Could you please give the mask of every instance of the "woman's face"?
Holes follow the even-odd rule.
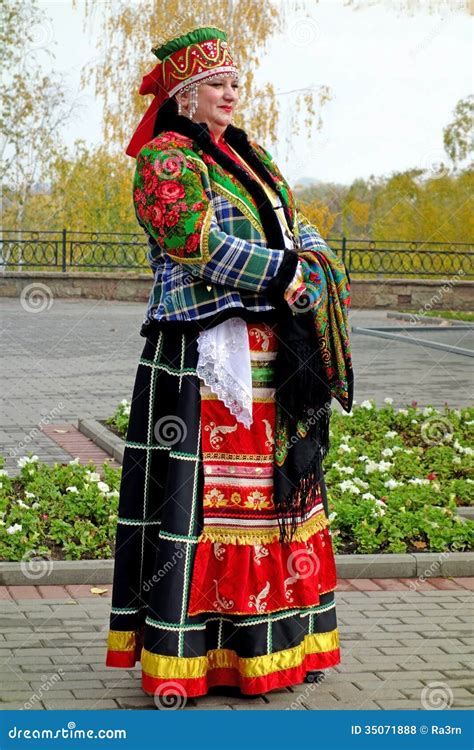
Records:
[[[222,76],[211,81],[202,83],[198,85],[198,106],[193,116],[193,120],[197,122],[206,122],[210,130],[216,134],[221,134],[232,120],[234,108],[239,98],[238,89],[238,83],[235,78],[228,76]],[[183,111],[186,115],[189,105],[189,92],[184,92],[181,96]]]

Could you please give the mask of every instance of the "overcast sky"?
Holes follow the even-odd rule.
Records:
[[[323,127],[312,141],[303,133],[296,139],[290,155],[285,144],[270,149],[292,184],[302,177],[349,184],[358,177],[380,176],[413,167],[427,168],[445,159],[442,140],[442,128],[450,122],[455,104],[472,92],[472,20],[465,12],[445,10],[430,14],[426,10],[409,16],[396,10],[398,3],[385,1],[356,11],[344,5],[342,0],[331,0],[315,3],[308,1],[310,18],[295,14],[289,21],[285,34],[273,40],[260,70],[259,81],[271,80],[281,95],[283,129],[295,98],[284,92],[309,86],[329,85],[333,99],[322,109]],[[79,94],[80,68],[97,55],[93,34],[82,31],[82,10],[73,10],[71,0],[39,2],[51,21],[39,34],[37,43],[53,49],[56,55],[55,68],[66,73],[71,95]],[[81,137],[94,144],[101,141],[101,109],[90,90],[82,93],[80,116],[62,133],[68,144]],[[155,60],[150,53],[150,70]]]

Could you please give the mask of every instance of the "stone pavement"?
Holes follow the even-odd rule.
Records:
[[[474,707],[474,684],[472,678],[473,614],[472,579],[432,579],[428,582],[389,579],[340,581],[336,595],[337,611],[342,643],[342,664],[328,673],[320,685],[303,684],[252,698],[210,695],[187,700],[183,710],[215,709],[224,710],[278,709],[301,710],[339,709],[466,709]],[[104,584],[107,594],[92,597],[89,586],[25,586],[0,589],[0,653],[1,675],[0,709],[42,710],[47,709],[156,709],[154,699],[141,691],[141,664],[129,670],[104,667],[110,603],[111,586]]]
[[[52,423],[67,422],[75,423],[79,417],[103,419],[110,415],[124,397],[130,401],[139,357],[146,341],[138,334],[145,309],[144,304],[98,300],[54,299],[50,308],[40,312],[26,311],[18,298],[3,298],[0,342],[2,346],[2,382],[3,404],[0,420],[0,453],[8,457],[6,469],[15,471],[17,458],[30,451],[49,463],[71,460],[70,454],[41,431],[41,427]],[[353,333],[351,339],[355,377],[355,397],[358,403],[369,397],[381,405],[385,396],[393,397],[395,406],[402,406],[414,399],[422,406],[429,403],[441,408],[446,400],[453,408],[472,403],[471,361],[469,357],[395,340]],[[398,323],[383,310],[355,310],[350,313],[350,326],[392,326]],[[447,331],[423,334],[427,337],[443,338],[449,344],[467,347],[472,336],[470,329]]]

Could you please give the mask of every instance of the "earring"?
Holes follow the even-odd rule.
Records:
[[[182,113],[182,103],[181,98],[177,100],[178,108],[178,114],[181,115]]]
[[[195,83],[190,89],[190,100],[188,117],[192,120],[198,106],[198,101],[197,86]]]

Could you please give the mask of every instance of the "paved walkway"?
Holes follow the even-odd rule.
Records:
[[[123,397],[130,400],[138,362],[144,343],[139,331],[145,309],[143,304],[94,300],[55,299],[49,310],[34,313],[24,310],[19,299],[2,299],[2,388],[4,400],[0,422],[0,452],[9,457],[5,468],[16,471],[16,459],[30,450],[49,463],[69,460],[71,455],[40,430],[42,426],[59,422],[76,422],[77,417],[103,419],[110,415]],[[447,399],[452,407],[458,407],[472,403],[471,358],[421,345],[353,333],[351,338],[355,376],[355,397],[358,402],[370,398],[382,405],[385,396],[393,397],[395,406],[401,406],[415,399],[422,405],[431,404],[441,408]],[[350,326],[392,326],[398,323],[381,310],[351,310]],[[471,329],[433,333],[437,341],[441,337],[449,344],[467,347],[472,338]]]
[[[473,597],[467,587],[473,588],[474,579],[433,579],[413,592],[403,580],[360,580],[340,581],[337,594],[337,610],[342,642],[342,664],[328,673],[321,685],[304,684],[251,698],[211,695],[187,700],[184,709],[220,709],[224,710],[275,709],[313,710],[324,709],[395,709],[448,708],[465,709],[474,707],[474,686],[472,678],[472,631]],[[132,670],[108,668],[104,665],[111,587],[105,583],[106,594],[92,597],[89,586],[26,586],[0,589],[0,653],[1,673],[0,709],[155,709],[154,699],[142,692],[140,663]]]

